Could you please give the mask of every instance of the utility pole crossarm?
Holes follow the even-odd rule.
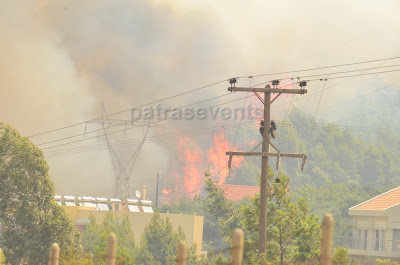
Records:
[[[246,156],[261,156],[272,157],[276,157],[280,156],[281,157],[300,158],[304,158],[307,156],[304,154],[284,153],[279,153],[261,152],[226,152],[226,155]]]
[[[239,92],[237,91],[246,92],[255,92],[274,93],[279,93],[298,94],[306,94],[307,92],[307,90],[303,89],[283,89],[273,88],[267,87],[267,88],[247,87],[228,87],[228,91],[233,92]]]
[[[306,85],[306,81],[300,82],[301,89],[288,89],[276,88],[279,83],[279,79],[272,82],[273,87],[272,89],[268,83],[264,88],[248,87],[235,87],[236,80],[235,78],[230,80],[231,87],[228,87],[228,91],[233,92],[254,92],[263,104],[264,106],[264,119],[261,125],[260,130],[263,139],[262,143],[262,152],[226,152],[231,162],[231,160],[233,155],[244,156],[261,156],[261,172],[260,195],[260,205],[259,228],[259,238],[258,243],[259,249],[259,254],[264,258],[266,253],[267,231],[267,210],[268,196],[267,198],[268,190],[268,157],[277,157],[277,170],[279,167],[279,161],[281,157],[300,158],[304,159],[301,168],[303,172],[307,157],[305,154],[280,153],[281,152],[273,153],[270,152],[270,144],[276,149],[276,147],[271,143],[270,138],[272,134],[270,131],[271,125],[270,108],[272,103],[282,94],[306,94],[307,90],[303,89]],[[256,93],[260,92],[264,93],[264,100]],[[271,94],[274,93],[278,94],[271,102]],[[265,261],[261,263],[265,265]]]

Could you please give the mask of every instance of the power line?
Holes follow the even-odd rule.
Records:
[[[249,76],[243,76],[237,78],[259,77],[271,75],[285,74],[290,73],[302,72],[318,70],[325,69],[340,67],[354,65],[363,64],[382,61],[390,60],[399,59],[400,57],[392,57],[390,58],[384,58],[366,61],[356,62],[329,66],[313,68],[304,69],[300,70],[288,71],[274,73]],[[167,100],[184,95],[203,89],[216,85],[220,84],[229,80],[230,79],[225,79],[206,85],[190,90],[168,97],[138,106],[140,108]],[[52,130],[46,131],[29,136],[27,137],[31,138],[46,134],[51,133],[69,128],[76,126],[81,125],[93,120],[101,118],[102,117],[97,117],[99,118],[92,119],[85,121],[58,128]],[[115,115],[129,111],[129,109],[118,111],[119,112],[112,113],[106,116],[107,117]]]
[[[224,126],[223,128],[218,128],[212,127],[201,129],[186,131],[159,136],[149,137],[147,143],[151,143],[164,141],[175,140],[185,136],[193,137],[196,136],[209,135],[209,134],[227,131],[233,131],[240,126],[237,125],[232,125],[228,126]],[[337,129],[342,130],[347,129],[353,132],[367,133],[371,133],[385,135],[400,135],[400,131],[395,131],[391,129],[350,126],[341,125],[333,124],[321,124],[319,125],[310,123],[312,124],[304,124],[300,125],[296,124],[295,128],[308,128],[312,127],[317,128],[321,128],[333,130]],[[80,153],[85,152],[97,151],[106,149],[106,144],[99,144],[90,146],[74,148],[63,150],[56,150],[46,153],[46,157],[52,157],[56,156]],[[130,139],[131,140],[121,141],[117,142],[116,147],[124,147],[137,144],[140,142],[140,138]],[[250,122],[242,123],[242,125],[248,125],[245,127],[239,129],[255,128],[254,120]],[[286,126],[291,127],[288,125],[283,121],[275,121],[282,127]]]
[[[86,135],[94,132],[103,131],[103,128],[102,128],[91,131],[82,133],[67,137],[62,138],[37,144],[38,146],[56,142],[65,140],[77,137]],[[194,103],[191,105],[198,104],[212,100],[223,97],[229,95],[230,95],[230,93],[226,93],[228,94],[225,94],[218,96],[202,101]],[[121,124],[115,124],[117,125],[112,125],[108,127],[108,129],[111,128],[121,126]],[[158,114],[161,114],[159,115],[168,113],[168,110]],[[134,126],[134,128],[141,127],[143,126],[141,125],[137,125],[139,126]],[[138,120],[133,121],[144,121],[144,119],[140,119]],[[185,107],[183,107],[177,109],[181,109],[188,106],[183,106]],[[126,129],[123,130],[126,131]]]
[[[384,135],[400,135],[400,131],[386,128],[377,128],[363,127],[351,126],[332,124],[320,124],[318,125],[314,125],[314,127],[326,130],[349,130],[354,133],[358,132],[361,133],[370,133]],[[214,129],[214,130],[190,134],[187,132],[183,132],[178,135],[172,135],[167,138],[152,139],[146,143],[174,140],[178,139],[184,136],[191,136],[191,137],[203,135],[209,135],[210,133],[214,133],[226,131],[233,131],[237,126],[233,126],[229,129],[227,125],[222,129]],[[78,154],[84,152],[97,151],[102,149],[98,148],[97,150],[81,150],[77,151],[69,150],[58,150],[58,153],[53,153],[49,155],[46,155],[46,157],[56,157],[66,155],[74,154]],[[310,128],[313,124],[295,124],[297,128]],[[286,124],[282,124],[281,125],[282,121],[277,121],[281,127],[290,125]],[[240,129],[246,129],[254,126],[247,126]],[[253,123],[252,121],[247,123]],[[136,144],[132,142],[131,144]],[[136,140],[140,140],[139,138]],[[65,151],[65,153],[61,152]]]
[[[371,91],[365,94],[355,97],[352,98],[346,101],[330,106],[324,109],[320,110],[320,112],[323,112],[333,108],[339,105],[344,104],[349,102],[363,97],[379,91],[385,89],[394,85],[400,83],[400,81],[398,81],[391,84],[380,88],[373,91]]]
[[[322,89],[318,103],[315,113],[312,125],[312,127],[308,143],[307,147],[306,151],[307,149],[306,153],[308,153],[309,147],[311,141],[312,135],[318,112],[322,97],[325,87],[327,82],[325,80],[325,82]]]
[[[387,68],[395,67],[400,66],[400,64],[394,64],[396,65],[382,66],[375,67],[369,68],[359,69],[353,70],[349,70],[337,72],[330,73],[318,74],[306,76],[302,76],[302,78],[306,78],[318,76],[325,76],[339,74],[355,72],[366,71],[378,69]],[[331,77],[330,79],[332,79]]]
[[[383,71],[370,73],[353,75],[348,76],[344,76],[334,77],[335,78],[341,78],[357,76],[362,76],[375,74],[380,73],[385,73],[389,72],[400,71],[400,69],[396,69],[396,70],[387,71]],[[97,137],[90,137],[92,138],[87,138],[76,141],[65,143],[58,145],[47,147],[41,149],[55,148],[53,147],[63,146],[68,144],[72,144],[74,143],[83,141],[91,139]],[[210,99],[198,102],[188,105],[181,107],[182,108],[192,105],[201,103],[215,98],[212,98]],[[290,86],[296,84],[300,82],[296,82],[283,86],[284,87]],[[238,100],[231,100],[233,101],[223,103],[218,105],[221,105],[232,102],[236,101]],[[264,84],[269,82],[271,81],[269,81],[258,84],[254,85],[255,86],[259,86],[257,85]],[[126,131],[126,129],[122,130],[121,130],[113,132],[111,133],[118,133],[116,132]],[[322,79],[316,79],[312,80],[307,80],[309,81],[313,81],[320,80]],[[219,97],[226,96],[224,95],[220,95],[222,96],[217,96]],[[60,139],[60,141],[62,140],[64,139]],[[47,143],[42,143],[45,144]]]
[[[377,74],[386,73],[396,72],[400,71],[400,69],[396,69],[392,70],[383,71],[368,73],[352,75],[344,76],[333,77],[327,78],[323,78],[326,79],[331,80],[335,79],[339,79],[352,77],[356,77],[369,75],[373,75]],[[315,80],[323,81],[323,79],[313,79],[311,80],[306,80],[309,81],[317,81]]]
[[[391,129],[383,128],[377,128],[363,127],[351,126],[332,124],[324,124],[314,125],[310,124],[295,124],[295,128],[309,128],[313,126],[315,128],[320,128],[326,130],[342,130],[346,129],[352,131],[353,133],[357,132],[364,133],[371,133],[383,135],[400,135],[400,131]],[[182,132],[178,134],[172,134],[165,136],[166,137],[161,136],[157,138],[150,139],[147,143],[174,140],[181,138],[183,136],[191,136],[191,137],[203,135],[208,135],[211,133],[216,133],[226,131],[233,131],[238,126],[234,125],[229,126],[224,126],[224,128],[218,129],[211,127],[207,129],[203,129],[190,131]],[[97,148],[95,147],[87,146],[88,149],[84,149],[76,150],[72,149],[66,150],[55,150],[51,152],[54,152],[45,156],[48,157],[53,157],[72,154],[76,154],[84,152],[97,151],[106,148],[99,148],[91,150],[89,148]],[[248,126],[240,128],[245,129],[250,128],[255,126],[253,121],[247,122]],[[281,127],[290,125],[286,124],[281,121],[276,121]],[[128,143],[121,141],[121,146],[125,146],[129,145]],[[135,145],[134,138],[127,142],[132,142],[130,143]],[[141,140],[138,137],[136,144]]]
[[[373,112],[378,112],[388,108],[390,108],[394,106],[398,106],[400,103],[394,103],[396,104],[392,104],[388,106],[383,107],[377,110],[370,111],[366,113],[360,115],[345,119],[339,120],[342,121],[346,121],[358,118],[364,116]]]
[[[283,72],[279,72],[264,74],[253,75],[245,76],[238,77],[238,78],[255,77],[260,77],[274,75],[284,74],[300,72],[312,71],[317,70],[333,68],[348,66],[356,65],[360,64],[364,64],[383,61],[389,60],[400,59],[400,57],[391,57],[389,58],[378,59],[372,60],[364,61],[349,63],[336,65],[321,67],[304,69],[300,70],[296,70]]]
[[[228,131],[234,131],[239,126],[233,126],[232,128],[226,129],[221,128],[217,129],[214,128],[210,130],[185,133],[168,135],[166,136],[161,136],[152,138],[148,137],[150,138],[144,143],[147,144],[157,142],[167,141],[180,139],[180,138],[188,136],[191,137],[207,135]],[[47,157],[60,156],[58,155],[72,154],[84,152],[89,152],[93,151],[106,150],[106,146],[93,146],[93,147],[76,151],[69,151],[71,152],[66,151],[64,152],[63,150],[46,155]],[[125,147],[131,145],[135,145],[139,143],[137,141],[133,141],[128,143],[122,144],[122,143],[118,146],[121,147]],[[249,126],[247,127],[243,127],[239,129],[245,129],[251,127]]]
[[[385,71],[370,73],[353,75],[341,77],[342,76],[331,78],[330,79],[342,78],[349,77],[362,76],[375,74],[380,73],[385,73],[389,72],[400,71],[400,69],[396,69],[396,70]],[[42,150],[43,150],[56,147],[74,143],[84,141],[95,138],[97,138],[97,135],[96,137],[92,137],[79,140],[58,145],[42,148]],[[177,109],[180,109],[211,100],[220,97],[228,95],[230,93],[226,94],[209,99],[191,104],[183,106]],[[122,129],[124,130],[120,130],[109,133],[111,134],[126,131],[127,129]],[[291,86],[291,85],[299,83],[300,82],[294,82],[292,83],[281,87],[283,88],[284,87]],[[270,82],[271,81],[267,81],[267,82],[260,83],[253,86],[256,86]],[[321,79],[314,79],[312,80],[307,80],[310,81],[321,81]],[[166,119],[159,121],[157,122],[160,122],[168,119],[166,117]],[[238,100],[234,100],[229,102],[228,103],[233,102]],[[132,127],[128,129],[136,128]],[[217,104],[213,107],[218,106]],[[65,139],[59,139],[61,140],[59,141],[63,140]],[[325,79],[322,80],[325,81]],[[225,104],[227,104],[226,103],[222,103]],[[45,144],[47,143],[42,143]]]
[[[310,96],[315,95],[320,92],[320,90],[316,90],[315,92],[305,95],[301,97],[298,97],[294,100],[295,102],[300,101],[306,99],[308,99]],[[348,78],[348,79],[326,87],[325,90],[325,91],[331,88],[344,83],[345,82],[351,79],[353,77]],[[395,82],[385,87],[372,92],[366,94],[370,94],[382,89],[389,87],[395,84],[399,83],[400,82]],[[283,107],[287,105],[288,105],[288,103],[284,103],[276,106],[274,107],[277,108]],[[326,111],[324,110],[329,109],[341,104],[343,103],[339,103],[337,104],[322,110],[320,111]],[[360,97],[353,98],[352,100],[358,98],[363,96],[358,96]],[[351,101],[350,99],[349,101]]]
[[[175,95],[158,100],[139,106],[136,108],[141,108],[150,105],[181,96],[190,93],[203,89],[222,83],[227,81],[229,80],[223,80],[216,82],[200,87],[180,93]],[[29,136],[28,137],[30,138],[35,137],[41,135],[50,133],[69,128],[87,123],[87,122],[102,118],[111,116],[123,113],[128,111],[131,109],[126,109],[124,110],[109,114],[105,116],[96,118],[66,126],[51,130],[39,133]]]
[[[335,84],[329,86],[324,89],[326,90],[336,86],[346,82],[353,78],[354,77],[350,77],[343,81],[341,81]],[[318,93],[318,91],[313,92],[315,93],[308,93],[303,97],[297,99],[296,101],[302,100],[309,97],[310,96],[311,96]],[[383,62],[383,63],[378,66],[380,66],[388,62],[389,61],[387,61]],[[287,104],[284,104],[280,106],[286,105]]]
[[[205,100],[182,106],[178,108],[175,109],[177,110],[182,109],[188,107],[202,103],[219,98],[232,94],[233,93],[227,93],[222,95],[211,98]],[[97,136],[93,137],[91,137],[75,141],[62,144],[43,148],[41,149],[44,150],[50,148],[56,147],[83,141],[99,137]],[[106,134],[108,135],[120,132],[129,130],[135,128],[140,127],[142,126],[132,126],[131,128],[116,131]],[[47,144],[51,142],[62,141],[76,136],[71,136],[73,137],[66,137],[58,140],[54,140],[49,142],[42,143],[39,145],[43,145]],[[216,107],[222,105],[236,101],[237,101],[241,99],[238,99],[209,107],[210,108]],[[172,119],[170,118],[164,118],[164,119],[153,123],[158,123],[167,120]],[[271,81],[264,81],[266,82],[259,83],[253,86],[258,86],[269,82]],[[167,112],[171,110],[167,110],[164,112],[160,114],[166,114]],[[103,136],[105,135],[101,135],[99,136]],[[84,134],[79,134],[82,135]]]
[[[43,150],[56,147],[74,143],[88,140],[103,136],[105,135],[103,133],[103,135],[86,138],[71,142],[61,144],[43,148],[41,149]],[[202,103],[218,98],[228,95],[230,93],[226,94],[215,97],[205,100],[197,102],[183,106],[176,109],[181,109],[187,107]],[[106,134],[108,135],[112,134],[129,130],[134,128],[141,127],[141,125],[139,126],[133,126],[127,129],[126,128],[108,133]],[[168,118],[163,118],[165,119],[158,121],[152,123],[158,123],[170,119]],[[62,141],[66,139],[68,139],[71,137],[67,137],[57,140],[58,141]],[[50,142],[47,142],[45,143],[40,144],[43,145],[50,143]],[[165,111],[163,114],[167,113],[169,111]],[[54,141],[50,141],[52,142],[56,142]]]

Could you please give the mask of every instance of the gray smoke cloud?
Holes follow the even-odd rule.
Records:
[[[293,70],[379,58],[392,57],[398,54],[400,27],[399,4],[396,0],[379,3],[361,1],[227,1],[108,1],[104,0],[80,2],[62,1],[0,1],[0,85],[1,89],[0,106],[1,119],[17,128],[26,136],[101,116],[101,101],[110,113],[137,106],[216,81],[236,76]],[[56,148],[64,152],[70,148],[103,144],[103,149],[92,152],[71,151],[70,155],[52,156],[51,149],[44,149],[58,194],[112,196],[113,171],[103,137],[99,137]],[[165,173],[177,160],[176,141],[145,144],[136,166],[132,190],[148,185],[152,194],[157,172]],[[353,78],[339,84],[341,80],[329,81],[321,101],[321,109],[340,103],[344,97],[357,96],[369,89],[396,81],[397,73],[361,78]],[[176,107],[226,93],[227,83],[170,100],[164,104]],[[167,132],[224,125],[228,123],[198,122],[169,122],[161,123]],[[85,132],[85,124],[32,139],[38,144]],[[320,95],[316,93],[294,102],[294,106],[313,112]],[[273,108],[275,118],[283,117],[292,97],[283,97]],[[114,141],[141,137],[141,130],[128,130],[126,134],[121,133],[111,136]],[[210,135],[193,139],[193,145],[205,152],[210,145]],[[119,149],[122,161],[126,162],[133,150],[131,146]],[[309,92],[321,90],[324,82],[309,83]],[[338,113],[326,112],[323,117],[329,120],[336,120]],[[157,128],[151,130],[150,136],[160,135],[164,130]],[[100,129],[99,125],[89,124],[86,131]],[[250,85],[270,79],[266,77],[252,80]],[[213,105],[226,101],[227,97],[203,105]],[[249,85],[250,79],[239,79],[240,85]],[[127,111],[114,118],[128,119]],[[102,136],[100,130],[84,137]],[[232,99],[246,96],[242,94],[228,96]],[[244,101],[238,101],[231,106],[242,106]],[[81,136],[64,142],[85,139]],[[61,142],[38,146],[45,148]],[[341,109],[352,110],[348,105]],[[290,75],[282,75],[281,77],[297,77]],[[385,65],[377,63],[370,66]]]

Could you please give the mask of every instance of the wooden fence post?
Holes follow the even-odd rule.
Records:
[[[51,265],[58,265],[59,263],[60,248],[58,244],[57,243],[53,243],[50,248],[49,255],[49,259],[48,264]]]
[[[115,265],[116,263],[116,255],[117,241],[116,237],[114,233],[111,233],[108,238],[107,243],[106,261],[106,265]]]
[[[184,265],[186,264],[187,252],[186,243],[183,241],[181,241],[178,246],[176,258],[176,265]]]
[[[325,214],[323,218],[322,228],[322,232],[320,250],[319,264],[322,265],[331,265],[332,261],[332,255],[333,233],[333,227],[334,223],[333,216],[330,214]]]
[[[244,240],[243,231],[240,229],[235,229],[232,240],[231,249],[231,264],[234,265],[242,265],[243,254],[243,250]]]

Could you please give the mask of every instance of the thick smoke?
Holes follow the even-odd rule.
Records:
[[[61,1],[0,1],[0,83],[2,94],[0,101],[1,119],[17,128],[26,136],[101,116],[101,101],[110,113],[140,105],[216,81],[239,75],[246,75],[301,69],[355,61],[397,56],[398,52],[400,18],[397,13],[399,5],[395,0],[378,4],[361,1],[231,1],[90,1],[81,2]],[[113,172],[106,148],[95,152],[83,152],[54,157],[46,147],[65,142],[58,142],[40,146],[48,158],[57,192],[61,194],[112,196]],[[178,157],[175,141],[146,144],[136,164],[132,191],[145,184],[154,190],[156,172],[165,173]],[[353,78],[342,83],[338,80],[328,82],[321,103],[322,109],[342,102],[344,96],[351,97],[395,81],[395,73],[365,78]],[[227,83],[164,102],[166,106],[177,107],[226,93]],[[200,121],[170,122],[162,122],[166,133],[199,128],[226,125],[230,122]],[[85,132],[85,124],[31,139],[38,144]],[[293,103],[311,113],[319,99],[318,93]],[[69,148],[104,144],[104,140],[100,137],[59,147],[63,151]],[[275,117],[282,117],[292,98],[288,97],[283,99],[273,108]],[[208,149],[211,136],[193,138],[192,147]],[[119,140],[141,137],[141,130],[128,130],[126,134],[116,134],[112,139]],[[321,90],[324,82],[315,82],[308,85],[309,92]],[[207,103],[213,105],[245,95],[233,95]],[[121,148],[121,160],[126,162],[132,149]],[[340,113],[326,112],[325,119],[335,120]],[[99,125],[88,124],[86,131],[100,129]],[[162,134],[163,129],[151,129],[151,136]],[[270,79],[266,77],[252,80],[252,85]],[[102,135],[100,131],[84,136],[88,138]],[[114,118],[127,119],[128,113],[124,112]],[[240,79],[241,85],[249,85],[249,79]],[[244,101],[238,101],[232,106],[242,106]],[[66,142],[84,139],[82,135]],[[377,62],[370,67],[384,65]],[[352,110],[348,105],[341,110]]]

